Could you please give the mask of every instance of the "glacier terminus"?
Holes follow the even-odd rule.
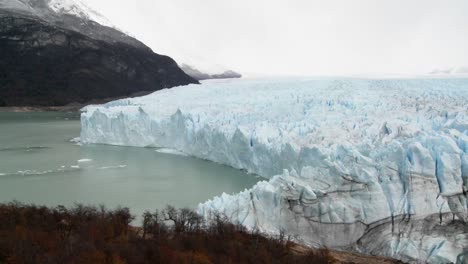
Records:
[[[223,194],[199,205],[198,212],[208,219],[218,212],[227,215],[231,221],[274,235],[283,230],[300,242],[312,246],[354,251],[391,257],[414,263],[468,263],[468,78],[418,78],[397,79],[347,78],[303,78],[220,80],[162,90],[143,97],[117,100],[106,104],[85,107],[81,116],[81,142],[144,147],[169,148],[185,154],[242,169],[265,178],[250,189],[237,194]]]

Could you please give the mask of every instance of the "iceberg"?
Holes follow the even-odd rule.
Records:
[[[162,90],[143,97],[124,99],[84,108],[81,117],[81,142],[86,145],[92,143],[172,149],[185,154],[239,168],[266,178],[250,189],[237,194],[223,194],[199,205],[198,212],[208,219],[218,213],[226,214],[231,220],[272,235],[282,231],[294,236],[296,240],[311,246],[322,246],[396,258],[407,262],[450,263],[466,263],[468,256],[468,79],[453,78],[376,79],[338,78],[286,78],[282,79],[205,81],[202,85],[191,85]]]

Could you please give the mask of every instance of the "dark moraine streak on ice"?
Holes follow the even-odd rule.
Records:
[[[441,263],[463,261],[468,253],[468,210],[467,206],[468,172],[468,79],[455,79],[418,78],[408,79],[298,78],[294,79],[207,81],[200,86],[192,85],[160,91],[144,97],[125,99],[87,108],[81,119],[83,142],[131,146],[148,146],[172,148],[190,155],[249,171],[271,179],[259,183],[251,189],[235,195],[224,194],[200,205],[199,212],[209,218],[215,211],[220,211],[250,228],[258,228],[263,232],[276,233],[282,229],[295,236],[303,243],[389,256],[410,262]]]
[[[246,188],[251,188],[259,179],[235,169],[210,162],[178,155],[159,153],[153,148],[115,147],[100,145],[79,146],[69,140],[80,135],[80,126],[78,114],[52,113],[0,113],[0,202],[10,202],[14,200],[42,205],[72,205],[78,203],[97,205],[103,204],[109,207],[126,206],[137,216],[142,214],[144,210],[151,210],[164,207],[168,203],[179,207],[186,206],[195,208],[197,204],[223,192],[235,193]],[[137,220],[134,224],[140,224]]]

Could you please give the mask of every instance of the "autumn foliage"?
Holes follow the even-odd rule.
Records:
[[[191,263],[196,264],[223,263],[328,263],[329,257],[327,251],[316,251],[303,254],[292,253],[291,247],[292,243],[282,236],[277,238],[268,238],[258,232],[245,230],[242,226],[229,223],[224,217],[216,216],[208,223],[191,209],[179,209],[169,206],[162,210],[144,214],[141,228],[132,227],[130,224],[134,218],[126,207],[108,210],[102,206],[96,207],[77,205],[71,208],[60,207],[50,208],[14,203],[0,205],[0,264],[7,263],[106,263],[111,264],[134,263]]]

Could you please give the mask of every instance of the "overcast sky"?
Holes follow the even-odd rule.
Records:
[[[339,75],[381,73],[426,73],[435,68],[468,65],[468,0],[243,0],[95,0],[83,0],[104,15],[118,27],[130,33],[152,48],[155,52],[168,55],[180,62],[198,63],[201,68],[218,64],[247,74],[288,75]]]

